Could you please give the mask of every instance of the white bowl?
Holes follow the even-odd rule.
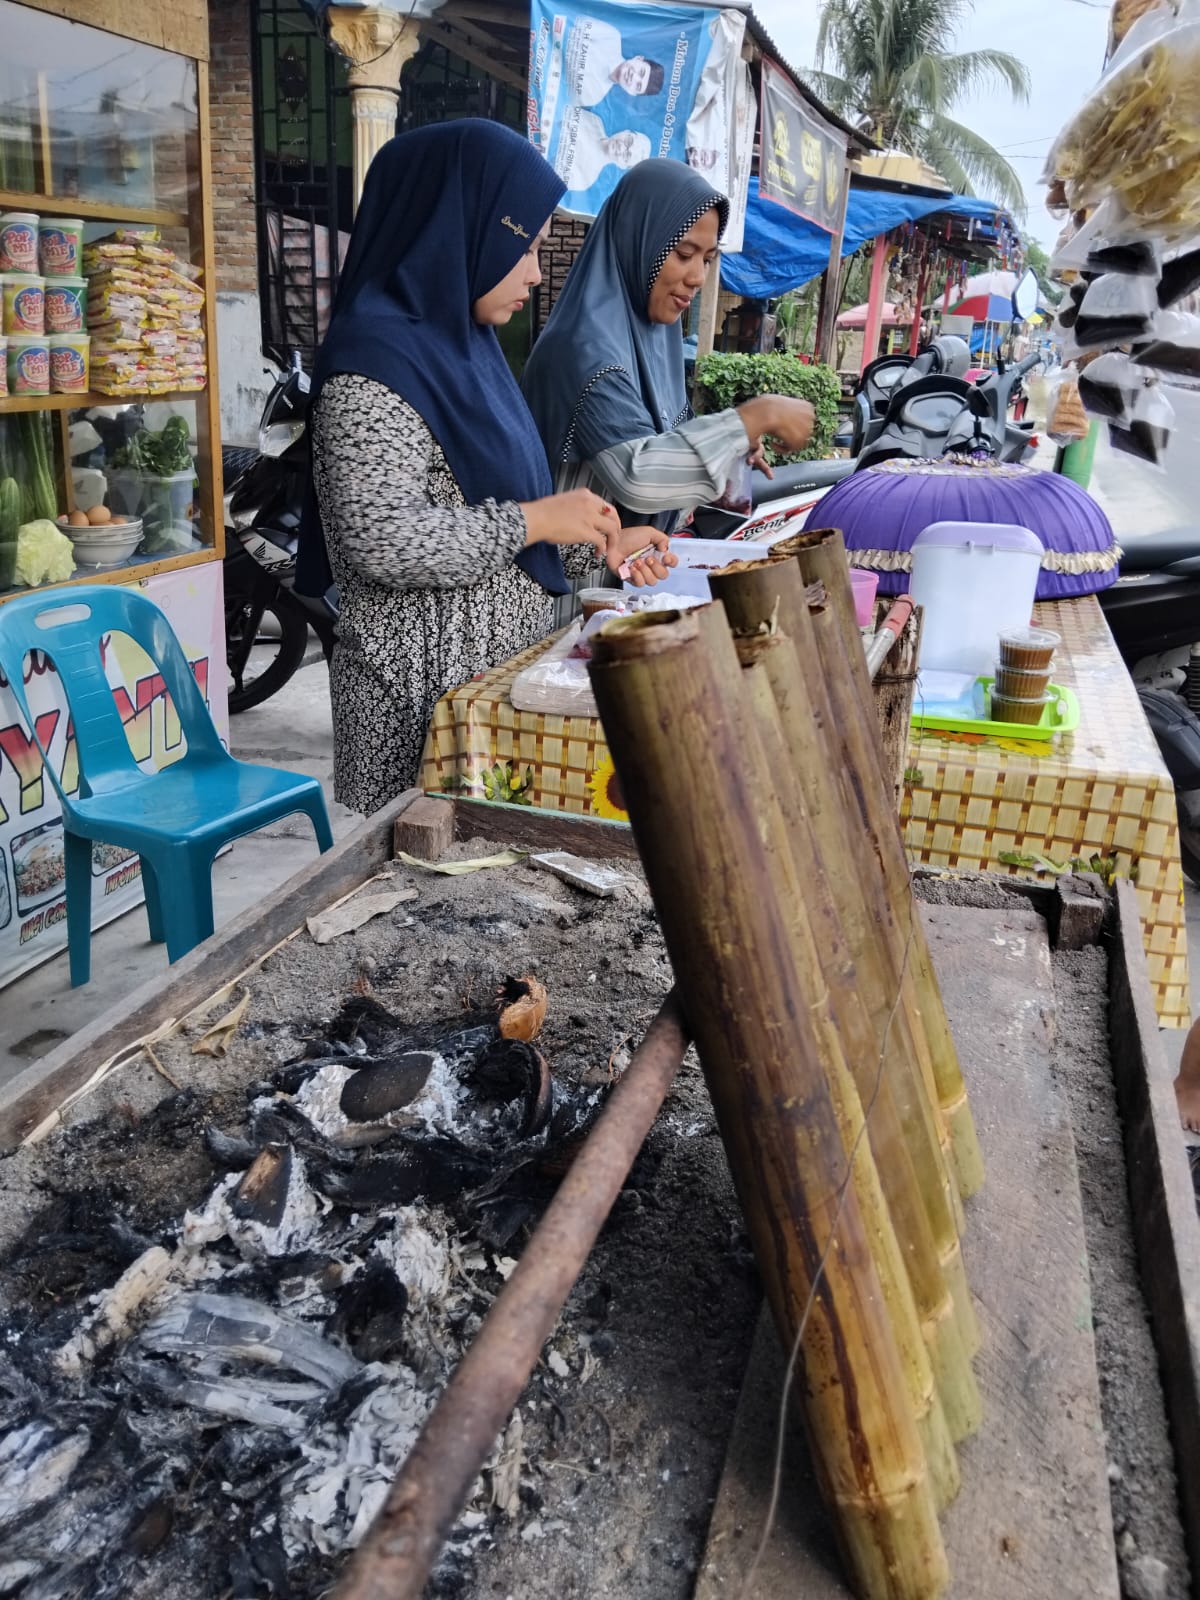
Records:
[[[126,521],[84,526],[73,526],[61,521],[58,526],[71,540],[76,561],[79,565],[104,566],[120,564],[132,555],[142,540],[143,526],[140,518]]]

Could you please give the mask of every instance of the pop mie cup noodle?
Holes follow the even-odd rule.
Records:
[[[47,395],[50,391],[50,357],[48,341],[45,336],[31,335],[12,335],[8,337],[7,360],[8,389],[11,396],[32,395]]]
[[[7,364],[8,342],[5,336],[0,335],[0,399],[8,396],[8,375]]]
[[[38,254],[39,218],[35,213],[5,212],[0,214],[0,272],[10,273],[36,274],[38,270]]]
[[[69,334],[85,332],[86,324],[87,282],[84,277],[47,279],[44,285],[44,303],[45,331],[49,334]]]
[[[44,331],[44,281],[38,276],[7,274],[0,278],[0,294],[2,298],[2,330],[6,335],[29,334],[41,335]]]
[[[41,218],[39,225],[39,261],[42,274],[48,277],[76,277],[81,269],[83,223],[81,219]]]
[[[87,393],[89,381],[90,340],[89,335],[77,332],[69,334],[49,336],[50,389],[54,393]]]

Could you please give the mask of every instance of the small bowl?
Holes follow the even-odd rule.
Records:
[[[587,621],[598,612],[604,610],[625,611],[625,595],[621,589],[597,587],[581,589],[576,596],[581,606],[583,621]]]
[[[1061,636],[1050,630],[1032,627],[1006,631],[999,636],[1000,665],[1006,668],[1038,672],[1049,671],[1055,650],[1061,643]]]
[[[1040,723],[1049,700],[1048,694],[1033,698],[1004,697],[993,690],[990,697],[990,721],[1026,725],[1036,725]]]
[[[1034,671],[999,665],[994,676],[993,693],[1007,699],[1030,699],[1045,698],[1050,676],[1050,669]]]
[[[85,526],[72,526],[60,520],[58,527],[71,539],[77,564],[87,566],[110,566],[120,564],[132,555],[142,540],[143,526],[140,518],[125,521]]]

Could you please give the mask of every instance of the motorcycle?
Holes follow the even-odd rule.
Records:
[[[258,448],[235,475],[227,499],[226,551],[224,560],[225,614],[230,711],[235,714],[260,704],[281,689],[304,662],[312,628],[328,660],[332,654],[337,616],[336,590],[316,600],[297,594],[294,587],[300,520],[309,471],[308,418],[309,380],[296,354],[285,372],[278,376],[261,414]]]
[[[1187,527],[1129,540],[1123,551],[1118,582],[1097,596],[1118,649],[1135,686],[1176,791],[1182,870],[1192,882],[1200,886],[1200,638],[1200,527]]]
[[[913,368],[899,378],[892,391],[882,423],[854,460],[856,472],[898,456],[912,459],[984,452],[999,461],[1020,463],[1036,449],[1032,420],[1009,420],[1009,409],[1025,375],[1041,362],[1040,354],[1032,354],[1020,362],[999,368],[974,384],[944,373],[913,376]]]

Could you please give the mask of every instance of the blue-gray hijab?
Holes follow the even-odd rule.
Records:
[[[716,207],[724,232],[730,203],[688,165],[674,159],[652,159],[639,163],[621,179],[590,230],[523,373],[522,387],[554,472],[565,462],[587,461],[611,445],[670,431],[687,416],[682,325],[653,324],[646,314],[651,287],[673,246],[706,211]]]
[[[507,127],[480,119],[464,119],[398,136],[380,149],[368,171],[329,328],[314,365],[310,416],[326,379],[338,373],[358,373],[386,385],[419,413],[440,445],[468,504],[535,500],[554,492],[543,448],[493,329],[475,323],[470,307],[512,271],[565,192],[563,182],[531,144]],[[301,527],[296,586],[305,594],[323,594],[332,582],[316,496],[310,490]],[[569,590],[556,547],[539,543],[519,553],[516,563],[551,594]]]

